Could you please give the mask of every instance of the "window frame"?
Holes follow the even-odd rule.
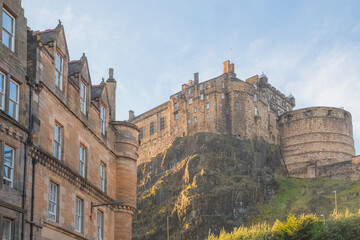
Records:
[[[259,111],[256,105],[254,108],[254,114],[255,116],[259,116]]]
[[[100,189],[102,192],[106,192],[106,164],[102,162],[100,162]]]
[[[64,58],[60,51],[56,51],[55,56],[55,60],[54,64],[55,68],[55,86],[59,88],[62,92],[63,88],[63,81],[64,73],[63,75],[64,67]],[[57,57],[59,57],[60,61],[60,69],[57,68]],[[60,77],[59,79],[56,73],[58,73]]]
[[[58,214],[59,190],[59,185],[52,181],[51,180],[49,185],[48,208],[48,212],[49,220],[55,222],[59,221],[58,220]],[[54,211],[56,212],[51,212],[51,205],[54,205]],[[54,219],[52,219],[50,214],[54,215]],[[55,189],[54,193],[53,191],[52,193],[52,189]],[[51,200],[52,195],[56,195],[52,198]],[[54,188],[51,187],[53,186]]]
[[[87,148],[83,145],[81,143],[79,150],[79,172],[82,177],[86,178],[86,162],[87,152]]]
[[[160,130],[164,130],[165,128],[165,117],[161,117],[163,118],[160,118]]]
[[[75,212],[75,231],[81,233],[83,232],[83,216],[84,200],[78,197],[76,197]],[[77,205],[80,204],[79,206]]]
[[[15,43],[16,25],[16,19],[9,11],[4,8],[2,13],[4,14],[4,11],[12,20],[12,27],[13,33],[11,33],[4,27],[3,18],[4,20],[4,16],[3,14],[2,17],[2,37],[1,41],[3,44],[4,45],[13,52],[15,52]],[[3,40],[4,36],[3,31],[6,31],[11,37],[10,46],[7,46],[4,42]]]
[[[80,108],[82,113],[86,115],[87,109],[87,99],[86,101],[87,93],[86,95],[87,90],[87,86],[81,79],[80,84]]]
[[[140,127],[139,130],[139,140],[143,139],[144,137],[144,127]]]
[[[104,213],[102,211],[98,211],[97,214],[97,240],[103,240],[103,234],[104,230],[103,232],[104,226]],[[101,219],[100,223],[99,224],[99,219]],[[101,216],[100,218],[98,217]]]
[[[204,99],[204,94],[201,94],[200,96],[200,100],[203,101]]]
[[[191,98],[193,97],[189,98],[189,105],[191,105],[193,101],[193,98]]]
[[[177,111],[175,114],[174,112],[174,120],[178,120],[179,119],[179,115]]]
[[[20,86],[15,80],[11,79],[9,81],[9,92],[8,96],[9,100],[8,107],[8,115],[17,121],[18,121],[19,113],[19,108],[20,90]],[[11,95],[11,91],[10,88],[12,82],[16,87],[16,99],[12,99],[10,95]],[[12,102],[15,106],[15,113],[10,113],[11,108],[10,107],[10,102]],[[12,114],[15,114],[13,117]]]
[[[2,83],[2,87],[0,84],[0,109],[4,111],[5,111],[5,102],[6,86],[6,74],[1,71],[0,72],[0,76]]]
[[[55,121],[54,132],[54,153],[53,155],[56,159],[61,160],[62,160],[62,141],[63,127],[59,124],[56,122]],[[56,136],[56,129],[58,129],[58,136]]]
[[[210,103],[208,101],[206,104],[206,109],[210,109]]]
[[[3,167],[3,181],[4,185],[6,185],[12,188],[13,188],[14,184],[14,169],[15,163],[14,165],[15,157],[15,148],[13,148],[6,144],[4,144],[3,153],[4,162]],[[10,160],[11,166],[6,164],[7,160],[8,160],[5,156],[6,152],[6,148],[9,148],[11,151],[11,158]],[[5,177],[5,167],[9,168],[10,170],[10,178]]]
[[[155,132],[155,123],[153,122],[150,123],[150,127],[149,131],[150,135],[154,134]]]
[[[104,135],[106,134],[106,108],[102,105],[104,104],[100,104],[100,116],[101,134]]]
[[[0,237],[3,237],[4,233],[4,232],[6,225],[5,223],[8,222],[9,224],[8,223],[8,228],[9,232],[7,237],[8,237],[9,240],[15,239],[13,237],[14,232],[13,230],[14,224],[14,220],[6,217],[3,217],[2,222],[2,226],[0,225],[2,232],[2,236]]]

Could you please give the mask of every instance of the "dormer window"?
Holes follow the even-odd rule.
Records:
[[[105,134],[105,116],[106,110],[102,104],[100,107],[100,111],[101,127],[101,132],[104,136]]]
[[[2,19],[2,40],[3,44],[7,47],[12,51],[14,51],[15,39],[15,19],[10,13],[5,10],[3,10]]]
[[[58,52],[56,52],[55,61],[55,83],[57,87],[61,90],[63,89],[63,59]]]
[[[86,86],[81,80],[80,87],[80,101],[81,111],[82,113],[86,114]]]

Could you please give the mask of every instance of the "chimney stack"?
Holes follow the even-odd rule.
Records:
[[[109,104],[110,121],[115,121],[116,115],[116,81],[114,78],[114,72],[113,68],[109,68],[109,77],[106,82],[106,89],[108,94]]]
[[[199,73],[197,72],[195,73],[194,74],[194,84],[197,85],[199,84]]]
[[[128,121],[131,122],[135,117],[134,111],[133,110],[129,110],[129,117]]]
[[[224,62],[223,65],[223,72],[225,73],[229,73],[230,65],[230,61],[228,60]]]

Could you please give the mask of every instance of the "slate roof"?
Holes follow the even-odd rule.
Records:
[[[48,29],[44,31],[36,31],[35,33],[39,35],[40,37],[40,38],[44,44],[48,44],[50,42],[54,41],[56,37],[56,34],[55,29]]]
[[[101,97],[102,92],[105,86],[105,84],[104,79],[103,79],[100,85],[93,85],[91,88],[91,100],[97,99],[97,98]]]
[[[83,67],[84,63],[84,61],[76,60],[77,61],[73,61],[69,62],[68,67],[68,75],[71,76],[77,73],[81,73],[80,72]]]

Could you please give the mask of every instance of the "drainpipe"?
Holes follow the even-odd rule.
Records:
[[[25,142],[24,147],[24,165],[23,182],[22,203],[22,208],[24,211],[22,214],[22,223],[21,236],[21,240],[24,240],[25,228],[25,218],[26,210],[25,212],[26,200],[26,188],[27,180],[26,182],[27,176],[27,164],[28,146],[32,144],[32,108],[33,88],[34,84],[33,83],[27,75],[26,77],[27,83],[30,87],[29,92],[29,101],[28,130],[28,136]]]
[[[31,205],[31,209],[30,226],[30,240],[33,240],[33,235],[34,217],[34,207],[35,189],[35,176],[37,160],[38,159],[32,158],[32,182]]]

